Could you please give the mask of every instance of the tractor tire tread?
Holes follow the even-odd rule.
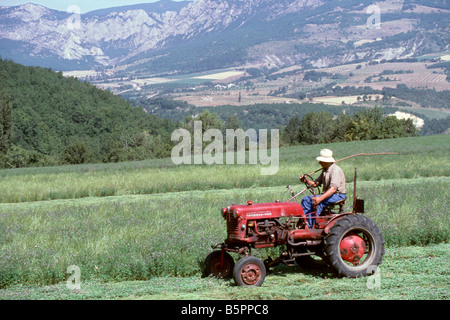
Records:
[[[324,252],[332,268],[341,276],[349,277],[353,278],[362,276],[366,276],[375,271],[364,270],[357,272],[352,271],[344,265],[339,257],[340,256],[339,247],[339,243],[345,234],[353,229],[358,229],[367,230],[372,236],[375,242],[376,248],[375,247],[376,252],[371,265],[378,265],[382,263],[382,258],[385,252],[384,247],[385,241],[378,226],[370,219],[364,216],[358,215],[348,215],[338,220],[330,230],[324,241]]]

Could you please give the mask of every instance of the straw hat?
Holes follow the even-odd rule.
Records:
[[[317,161],[322,162],[329,162],[333,163],[336,162],[334,158],[333,157],[333,153],[331,150],[327,149],[322,149],[320,152],[319,157],[316,158]]]

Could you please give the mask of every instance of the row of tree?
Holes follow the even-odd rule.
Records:
[[[352,116],[343,114],[334,118],[330,113],[324,112],[310,112],[304,118],[293,117],[285,128],[281,136],[282,142],[287,145],[331,143],[335,142],[367,140],[384,139],[414,136],[418,132],[411,119],[403,120],[398,119],[394,116],[385,116],[383,110],[378,107],[354,113]]]
[[[292,117],[287,126],[281,129],[281,145],[314,144],[353,141],[395,138],[415,136],[417,134],[417,130],[411,119],[406,120],[398,119],[394,116],[389,115],[385,115],[382,108],[377,107],[375,108],[369,108],[351,115],[343,114],[339,116],[334,116],[330,113],[322,111],[320,112],[309,112],[304,117],[300,118],[296,116]],[[202,133],[209,129],[220,129],[225,135],[226,129],[238,129],[242,128],[242,123],[236,115],[230,115],[224,123],[218,115],[205,109],[198,117],[189,116],[179,122],[177,127],[186,129],[193,135],[194,121],[202,121]]]

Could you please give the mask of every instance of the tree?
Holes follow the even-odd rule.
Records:
[[[333,130],[333,119],[331,114],[326,112],[310,112],[304,116],[300,122],[299,133],[299,142],[303,144],[314,144],[325,143],[330,142]]]
[[[372,109],[367,109],[364,111],[358,112],[354,114],[351,124],[347,128],[345,136],[345,141],[352,141],[369,140],[382,138],[382,133],[381,127],[383,119],[383,110],[380,108],[374,108]]]
[[[440,119],[425,119],[425,124],[423,128],[421,129],[420,134],[423,135],[441,134],[447,132],[445,131],[450,131],[450,116],[446,117],[448,118]]]
[[[345,141],[345,135],[347,130],[352,123],[352,117],[346,114],[341,114],[335,121],[334,130],[331,138],[332,142],[336,142]]]
[[[0,154],[0,168],[17,168],[35,166],[52,165],[54,161],[48,157],[46,157],[36,151],[32,151],[26,150],[18,146],[12,145],[6,154]]]
[[[290,119],[288,124],[285,128],[282,134],[281,139],[283,143],[290,145],[294,145],[300,143],[300,138],[299,136],[301,121],[297,116],[295,116]]]
[[[214,113],[210,113],[210,111],[208,110],[204,110],[198,117],[198,119],[192,119],[195,121],[202,121],[202,129],[203,133],[209,129],[217,129],[222,130],[223,126],[223,122],[218,115],[218,114]]]
[[[61,157],[61,162],[64,164],[81,164],[89,162],[90,154],[86,145],[84,142],[76,141],[67,146],[64,150]]]
[[[242,123],[239,119],[237,115],[234,114],[229,116],[225,122],[224,127],[225,131],[227,129],[232,129],[236,130],[237,129],[242,128]]]
[[[10,99],[8,95],[0,95],[0,152],[4,154],[10,149],[12,142],[12,127],[13,123]]]

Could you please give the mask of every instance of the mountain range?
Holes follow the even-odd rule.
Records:
[[[327,66],[365,59],[384,58],[405,58],[449,49],[449,6],[447,0],[392,0],[375,2],[366,0],[201,0],[176,2],[168,0],[158,2],[104,9],[81,14],[58,11],[30,3],[24,5],[0,8],[0,56],[22,64],[50,67],[59,71],[116,68],[125,75],[134,75],[201,71],[232,66],[253,65],[268,65],[287,66],[300,63],[316,66]]]

